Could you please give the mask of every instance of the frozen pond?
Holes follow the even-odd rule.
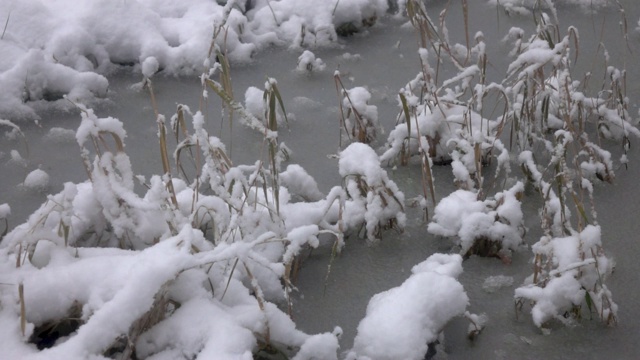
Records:
[[[449,359],[629,359],[640,358],[640,306],[640,266],[639,223],[634,218],[640,211],[640,195],[636,187],[640,172],[639,139],[631,139],[628,169],[617,169],[614,184],[598,183],[594,190],[599,223],[602,227],[604,249],[616,262],[615,272],[606,283],[619,307],[617,327],[606,328],[596,319],[585,319],[573,326],[555,326],[546,336],[532,323],[528,305],[516,315],[513,292],[532,271],[530,250],[515,252],[509,266],[494,258],[471,257],[463,262],[464,271],[459,278],[470,299],[469,312],[488,315],[488,325],[475,341],[468,341],[466,334],[468,322],[462,318],[455,319],[445,329],[445,348]],[[342,181],[334,155],[339,151],[339,108],[333,73],[338,68],[347,87],[366,86],[372,94],[371,103],[378,107],[379,118],[386,133],[379,135],[374,148],[382,146],[398,115],[397,92],[420,70],[415,29],[405,25],[406,19],[386,17],[364,33],[341,39],[338,46],[313,50],[326,63],[326,70],[309,74],[294,72],[299,52],[278,48],[270,48],[259,53],[251,64],[232,65],[232,81],[236,98],[241,99],[250,85],[262,89],[266,76],[277,79],[287,111],[293,114],[289,128],[280,130],[279,137],[292,150],[291,163],[301,164],[325,192]],[[312,252],[306,251],[295,285],[293,318],[300,329],[311,334],[330,331],[336,326],[342,327],[341,350],[351,349],[359,320],[364,317],[368,301],[375,294],[399,285],[410,275],[412,267],[435,252],[451,252],[451,240],[428,234],[420,209],[407,207],[408,225],[403,233],[386,231],[380,242],[370,245],[355,236],[348,237],[341,255],[332,260],[328,242]],[[22,223],[46,198],[46,194],[61,191],[64,181],[81,182],[87,178],[73,134],[63,133],[53,137],[50,131],[53,127],[75,130],[80,122],[77,111],[52,110],[41,106],[39,123],[19,122],[28,142],[28,155],[21,138],[0,140],[0,203],[11,204],[10,226]],[[637,61],[640,50],[640,36],[637,31],[629,34],[628,43],[621,35],[619,10],[615,6],[588,13],[572,5],[558,5],[558,13],[561,35],[570,24],[580,30],[580,54],[575,73],[593,72],[592,86],[598,88],[603,79],[602,51],[597,48],[599,41],[606,45],[610,58],[610,64],[627,70],[627,94],[631,103],[630,113],[637,118],[640,101],[640,70]],[[133,90],[130,86],[142,80],[141,74],[124,69],[109,77],[110,89],[107,99],[93,106],[99,116],[112,116],[121,120],[127,132],[126,147],[135,173],[149,176],[162,172],[154,112],[147,92]],[[535,28],[531,16],[509,15],[479,1],[469,1],[469,30],[471,34],[481,30],[487,43],[489,77],[503,77],[510,60],[504,57],[510,46],[500,41],[511,27],[518,26],[528,31]],[[238,124],[232,127],[219,123],[220,103],[212,92],[205,110],[210,134],[220,137],[227,146],[234,164],[251,164],[265,151],[261,135]],[[160,75],[152,78],[159,112],[171,118],[179,103],[198,110],[202,89],[198,77],[165,77]],[[410,166],[385,169],[409,199],[422,195],[420,166],[414,162]],[[540,199],[531,191],[523,206],[527,229],[525,242],[531,246],[541,235],[537,211]],[[36,168],[46,171],[50,175],[49,187],[40,193],[19,188],[26,174]],[[438,200],[455,190],[450,166],[435,166],[436,196]],[[463,14],[459,5],[452,5],[446,17],[452,41],[464,43]],[[640,3],[635,0],[620,1],[632,30],[640,16]],[[512,278],[513,284],[495,288],[482,287],[487,278],[500,275]],[[446,1],[431,1],[426,5],[433,19],[446,5]],[[25,159],[24,165],[11,159],[11,149],[18,149]],[[609,147],[617,160],[622,152],[613,142]],[[452,75],[451,69],[443,69],[443,76]]]

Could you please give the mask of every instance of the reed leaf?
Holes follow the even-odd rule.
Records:
[[[26,334],[26,326],[27,322],[26,317],[26,308],[24,294],[24,286],[22,282],[18,286],[18,294],[20,306],[20,327],[23,338]]]

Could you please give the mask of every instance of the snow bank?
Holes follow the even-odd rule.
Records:
[[[108,89],[107,75],[118,65],[132,65],[138,68],[144,76],[150,77],[159,71],[168,74],[190,75],[204,72],[210,46],[213,38],[232,61],[248,62],[255,52],[273,44],[301,47],[328,46],[337,40],[336,28],[347,25],[356,30],[371,24],[388,9],[387,0],[344,0],[337,3],[332,0],[321,0],[310,3],[304,0],[256,1],[247,2],[229,1],[224,5],[208,0],[188,0],[177,3],[158,0],[110,1],[106,0],[90,1],[63,0],[54,2],[38,0],[5,1],[0,4],[0,13],[9,14],[7,26],[0,46],[3,56],[0,62],[0,116],[11,118],[36,117],[28,103],[37,99],[56,100],[65,95],[74,101],[96,97],[106,97]]]
[[[435,342],[446,324],[454,317],[464,314],[469,301],[463,287],[456,279],[462,271],[462,258],[458,255],[434,254],[421,263],[413,267],[411,276],[400,286],[375,295],[369,301],[365,318],[361,320],[352,350],[348,354],[347,359],[394,360],[398,359],[421,360],[425,358],[429,344]]]

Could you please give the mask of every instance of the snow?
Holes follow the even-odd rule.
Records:
[[[507,13],[510,13],[522,15],[530,15],[533,10],[537,7],[540,7],[547,10],[555,6],[556,2],[532,0],[488,0],[490,4],[503,7]],[[585,10],[593,11],[597,11],[601,9],[613,5],[607,0],[563,0],[562,3],[568,5],[577,5],[581,7]]]
[[[296,71],[303,73],[308,72],[320,72],[325,70],[326,66],[322,59],[316,57],[314,53],[306,49],[298,58],[298,63]]]
[[[296,329],[296,324],[272,302],[290,301],[291,285],[288,272],[295,257],[304,249],[319,247],[319,233],[332,234],[340,244],[344,233],[366,226],[369,241],[377,240],[382,225],[394,220],[400,228],[404,225],[403,195],[381,167],[376,154],[368,145],[354,144],[343,153],[339,171],[350,179],[345,187],[334,187],[325,198],[312,177],[299,165],[291,164],[280,174],[282,182],[277,192],[258,183],[267,172],[261,162],[235,167],[225,160],[225,147],[218,138],[207,135],[201,113],[191,114],[195,134],[186,141],[200,141],[205,161],[201,181],[216,191],[199,193],[202,189],[178,179],[154,175],[147,180],[134,176],[130,158],[124,150],[127,136],[122,123],[114,117],[98,117],[91,108],[80,106],[82,120],[74,137],[81,147],[89,175],[89,180],[77,184],[65,183],[62,191],[49,197],[27,221],[8,232],[0,245],[2,283],[21,283],[27,289],[24,301],[29,311],[26,320],[27,338],[40,326],[66,317],[74,306],[80,306],[82,326],[70,336],[58,339],[55,346],[38,352],[31,350],[22,355],[19,345],[7,345],[26,359],[81,359],[88,355],[98,358],[125,334],[140,353],[149,358],[170,358],[177,355],[225,358],[251,358],[261,341],[289,350],[299,359],[337,358],[339,332],[310,335]],[[25,179],[25,186],[45,186],[46,172],[36,169]],[[363,177],[370,187],[370,194],[362,195],[353,176]],[[19,309],[5,306],[0,313],[15,323]],[[140,195],[133,190],[135,178],[145,182],[146,193]],[[14,290],[1,293],[13,304],[19,303]],[[150,321],[150,329],[137,328],[139,321]],[[301,198],[300,202],[291,203],[290,191]],[[2,205],[2,215],[9,216],[9,206]],[[279,211],[272,203],[277,193],[279,200]],[[365,153],[369,162],[363,165],[359,157]],[[30,247],[31,257],[21,253]],[[153,318],[159,312],[167,317]],[[93,152],[85,147],[97,146]]]
[[[379,235],[380,227],[395,221],[400,229],[404,228],[406,217],[404,213],[404,194],[400,191],[395,182],[389,179],[387,172],[382,168],[377,154],[369,145],[355,142],[340,152],[339,165],[339,173],[343,177],[347,194],[351,200],[345,208],[344,218],[346,223],[351,227],[356,223],[365,220],[367,239],[371,242],[375,241]]]
[[[142,70],[142,74],[147,78],[153,77],[152,76],[159,70],[159,66],[160,66],[158,61],[155,57],[152,56],[148,57],[143,61],[141,66]]]
[[[453,240],[461,247],[460,254],[465,255],[473,247],[476,242],[483,238],[498,242],[505,249],[516,250],[522,242],[523,230],[523,214],[520,201],[517,199],[520,193],[524,191],[524,184],[518,181],[512,188],[496,194],[494,199],[478,200],[478,194],[473,191],[465,190],[457,190],[440,201],[435,208],[432,222],[428,226],[428,231],[435,235],[458,238]]]
[[[387,360],[397,359],[418,360],[424,359],[428,344],[436,341],[444,326],[454,317],[464,314],[469,302],[467,295],[462,286],[456,279],[462,271],[462,258],[458,255],[434,254],[421,263],[413,267],[411,276],[400,286],[374,295],[368,303],[366,316],[360,322],[353,347],[346,359],[364,359]]]
[[[314,335],[308,338],[302,345],[299,352],[291,360],[312,360],[316,359],[331,360],[337,360],[338,358],[337,354],[339,349],[338,339],[342,332],[343,331],[337,326],[332,333],[326,333]]]
[[[323,198],[324,196],[320,191],[316,182],[306,171],[306,170],[299,165],[295,164],[291,164],[287,166],[286,170],[279,174],[279,178],[283,186],[287,187],[291,193],[301,196],[304,200],[311,201],[317,201]]]
[[[244,95],[245,99],[245,105],[246,109],[258,119],[264,119],[265,113],[265,109],[263,97],[264,91],[252,86],[247,88]]]
[[[22,184],[25,189],[36,191],[43,191],[47,189],[49,185],[49,175],[44,171],[40,169],[36,169],[27,174],[23,183]]]
[[[613,263],[601,252],[601,227],[588,224],[582,231],[571,236],[552,238],[544,237],[533,246],[533,252],[550,258],[554,269],[549,272],[549,279],[544,287],[528,282],[516,289],[515,294],[516,299],[528,299],[535,302],[531,310],[532,317],[536,326],[541,327],[551,319],[556,319],[562,322],[570,321],[562,315],[586,301],[590,309],[594,305],[597,314],[607,323],[611,316],[616,317],[617,305],[612,301],[610,292],[602,281],[613,272]]]
[[[23,158],[19,151],[12,149],[10,152],[10,163],[15,164],[22,167],[26,167],[27,165],[27,160]]]
[[[75,142],[75,134],[76,134],[75,130],[58,127],[52,127],[46,135],[45,138],[50,141],[54,143],[60,143]]]
[[[210,0],[187,0],[176,4],[162,0],[142,0],[121,2],[60,0],[54,3],[38,0],[5,1],[0,4],[0,14],[10,14],[0,47],[4,56],[0,62],[0,87],[5,89],[0,96],[0,116],[14,118],[37,118],[28,102],[41,99],[61,99],[64,94],[74,102],[107,96],[109,83],[105,76],[122,64],[136,66],[145,77],[150,77],[158,71],[174,75],[191,75],[204,71],[203,62],[207,58],[213,34],[225,34],[214,39],[217,45],[225,49],[230,60],[237,62],[249,62],[256,52],[273,44],[288,44],[294,48],[327,46],[337,42],[336,28],[346,23],[360,29],[364,20],[374,19],[387,11],[387,0],[358,0],[344,1],[322,0],[309,4],[301,0],[261,1],[247,2],[252,8],[244,10],[245,4],[239,1],[230,1],[225,5]]]
[[[2,203],[4,204],[0,204],[0,219],[6,219],[11,213],[11,209],[9,205],[10,204]]]

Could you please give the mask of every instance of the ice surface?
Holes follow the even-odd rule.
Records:
[[[502,275],[495,276],[491,276],[486,278],[482,286],[483,290],[489,293],[495,292],[501,289],[501,288],[508,287],[512,286],[514,281],[513,277]]]

